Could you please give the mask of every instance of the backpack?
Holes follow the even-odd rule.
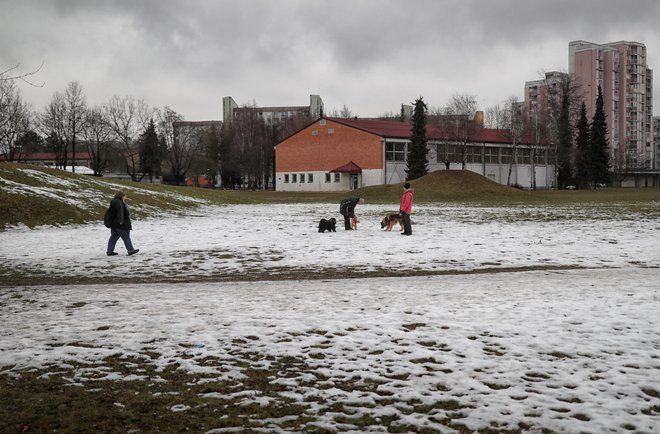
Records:
[[[103,220],[104,224],[107,228],[111,228],[112,226],[112,218],[111,207],[109,207],[106,211],[104,215],[104,219]]]

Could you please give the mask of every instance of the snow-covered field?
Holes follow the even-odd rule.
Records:
[[[107,230],[99,224],[58,228],[14,229],[0,234],[0,262],[39,274],[85,276],[120,274],[147,278],[165,275],[193,281],[200,276],[239,275],[265,269],[274,276],[285,270],[308,270],[310,281],[207,282],[98,285],[0,287],[0,375],[19,375],[24,369],[87,365],[69,380],[74,384],[106,378],[121,381],[159,381],[134,376],[127,378],[97,363],[109,356],[146,357],[161,368],[177,363],[185,370],[225,380],[242,380],[245,366],[266,368],[283,359],[297,361],[269,381],[283,390],[275,394],[245,387],[231,397],[210,393],[202,397],[212,403],[230,399],[263,405],[282,398],[304,404],[312,426],[343,432],[361,430],[383,431],[383,425],[354,425],[350,420],[396,420],[396,424],[453,432],[441,422],[449,418],[472,429],[521,429],[532,432],[660,432],[660,223],[655,219],[608,208],[480,208],[414,206],[412,237],[381,231],[379,221],[388,208],[371,204],[357,207],[362,223],[357,231],[317,234],[318,218],[338,216],[334,205],[272,205],[206,208],[190,216],[135,222],[133,240],[139,255],[105,257]],[[476,271],[468,274],[421,277],[355,279],[313,279],[315,267],[372,271],[391,268],[412,271]],[[486,269],[555,266],[541,271],[478,273]],[[259,421],[264,432],[282,431],[283,419]],[[182,401],[170,411],[190,411],[192,403]]]
[[[605,267],[641,266],[660,267],[660,221],[628,212],[622,215],[610,207],[500,208],[476,208],[432,206],[415,206],[413,213],[413,237],[402,237],[396,230],[385,232],[380,229],[380,220],[385,213],[396,210],[396,206],[364,205],[357,208],[361,223],[357,231],[344,231],[340,220],[337,233],[318,234],[317,227],[320,218],[339,217],[337,206],[325,204],[300,205],[249,205],[203,208],[188,216],[134,222],[133,243],[141,252],[129,258],[120,240],[117,249],[119,256],[107,258],[105,252],[109,231],[100,224],[42,228],[34,230],[17,228],[0,234],[0,262],[9,268],[21,270],[28,274],[59,276],[131,276],[135,278],[169,277],[181,280],[253,274],[274,276],[293,269],[309,270],[335,268],[340,278],[342,269],[369,271],[379,270],[466,271],[489,268],[554,266]]]

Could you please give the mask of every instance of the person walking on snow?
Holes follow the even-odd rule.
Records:
[[[410,184],[406,182],[403,186],[404,192],[401,200],[400,207],[399,211],[402,217],[403,222],[404,230],[400,235],[412,235],[411,221],[410,216],[415,190]]]
[[[118,255],[114,250],[119,237],[123,240],[124,244],[129,255],[134,255],[140,251],[134,248],[130,236],[130,232],[132,228],[129,209],[125,202],[126,193],[119,191],[115,195],[110,204],[111,232],[107,247],[107,255],[110,256]]]

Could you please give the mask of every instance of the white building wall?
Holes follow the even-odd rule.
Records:
[[[350,184],[351,176],[349,173],[332,173],[324,171],[313,171],[311,172],[280,172],[276,173],[276,191],[299,192],[335,192],[348,191],[352,189]],[[383,172],[380,168],[371,170],[363,170],[361,174],[358,174],[358,188],[374,185],[382,185]],[[328,183],[326,174],[330,174],[330,179]],[[338,174],[338,181],[335,179]],[[310,174],[312,174],[310,183]]]
[[[467,163],[465,169],[484,176],[491,180],[500,184],[507,185],[508,180],[511,185],[516,184],[528,189],[532,187],[532,179],[531,175],[532,171],[531,165],[527,164],[514,164],[512,168],[510,180],[509,177],[509,164],[497,164]],[[535,167],[536,175],[536,188],[541,189],[554,188],[554,165],[538,165]],[[406,162],[392,162],[388,161],[386,164],[386,184],[394,184],[404,182],[406,178]],[[444,163],[429,162],[428,167],[429,173],[440,170],[447,170]],[[450,170],[461,170],[462,166],[461,163],[450,163]]]
[[[383,169],[372,169],[368,170],[363,170],[361,174],[361,183],[360,187],[364,187],[376,185],[382,185],[383,173]]]

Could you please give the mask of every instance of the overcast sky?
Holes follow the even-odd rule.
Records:
[[[20,84],[24,99],[40,112],[57,91],[63,92],[70,81],[79,81],[90,105],[103,104],[114,95],[141,97],[152,107],[169,106],[189,120],[222,119],[222,96],[232,96],[239,105],[255,102],[260,106],[309,105],[309,94],[321,94],[327,114],[345,105],[356,115],[367,117],[398,111],[402,103],[410,104],[421,95],[429,106],[444,106],[454,93],[474,94],[482,110],[514,95],[523,100],[524,82],[539,79],[543,71],[568,70],[568,42],[581,39],[596,43],[624,40],[645,43],[650,68],[660,71],[660,1],[656,0],[406,0],[202,0],[198,1],[156,0],[0,0],[0,71],[19,65],[18,73],[44,66],[31,80],[42,87]],[[660,105],[660,83],[655,83],[655,105]]]

